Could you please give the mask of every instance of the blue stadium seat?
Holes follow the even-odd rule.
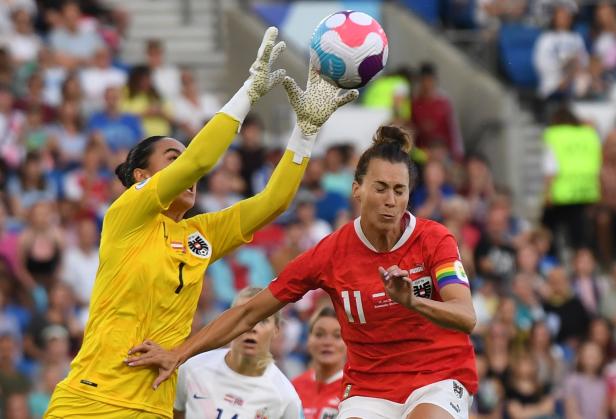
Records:
[[[534,45],[541,32],[540,28],[518,24],[504,24],[500,31],[499,43],[501,64],[505,74],[512,83],[519,87],[535,87],[537,84],[537,76],[533,65],[532,58]]]
[[[442,0],[444,14],[444,18],[448,25],[451,25],[459,29],[476,29],[477,26],[475,18],[476,0]]]
[[[427,23],[433,26],[437,25],[440,20],[440,10],[441,12],[440,2],[436,0],[403,0],[400,2],[421,18]]]

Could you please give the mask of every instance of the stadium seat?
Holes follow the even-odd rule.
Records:
[[[524,87],[528,88],[537,86],[537,76],[533,64],[532,59],[534,44],[541,33],[541,29],[535,27],[518,24],[506,24],[501,27],[499,40],[500,60],[504,73],[511,82],[518,87]]]
[[[459,29],[475,29],[476,27],[475,15],[476,3],[477,0],[442,0],[444,15],[444,19],[447,24]]]
[[[403,0],[401,3],[407,7],[410,10],[421,18],[427,23],[434,26],[438,24],[440,20],[440,13],[441,7],[439,1],[413,0]]]

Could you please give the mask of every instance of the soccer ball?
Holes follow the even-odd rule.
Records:
[[[348,89],[361,87],[365,85],[385,67],[388,54],[388,42],[386,34],[378,22],[366,13],[348,10],[337,12],[328,16],[322,20],[316,28],[311,39],[310,58],[313,66],[325,80],[338,87]]]

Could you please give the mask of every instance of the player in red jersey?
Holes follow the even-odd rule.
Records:
[[[340,393],[342,386],[343,368],[345,361],[346,346],[341,335],[341,328],[334,310],[330,307],[323,307],[314,314],[309,323],[309,333],[307,347],[312,359],[311,368],[296,378],[292,382],[302,402],[305,419],[333,419],[337,417]]]
[[[407,155],[411,142],[410,134],[396,127],[381,127],[376,133],[373,145],[363,153],[358,163],[353,184],[353,197],[360,203],[360,217],[342,227],[290,263],[268,287],[244,304],[231,309],[175,349],[168,351],[149,341],[132,349],[126,362],[131,366],[150,365],[159,367],[158,381],[167,377],[190,356],[222,346],[290,302],[295,302],[311,289],[323,288],[332,299],[347,348],[347,360],[344,371],[342,401],[339,406],[339,419],[467,419],[471,396],[478,389],[473,348],[469,336],[476,322],[469,286],[454,238],[444,226],[432,221],[415,217],[407,211],[413,169]]]

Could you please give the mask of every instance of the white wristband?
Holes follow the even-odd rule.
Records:
[[[293,162],[297,164],[301,164],[304,157],[310,157],[313,148],[316,142],[317,136],[318,134],[316,133],[310,136],[305,136],[297,125],[296,125],[293,130],[287,145],[287,149],[294,152]]]
[[[249,78],[229,101],[221,108],[219,112],[224,113],[235,119],[242,124],[244,119],[250,110],[251,104],[248,92],[251,82]]]

